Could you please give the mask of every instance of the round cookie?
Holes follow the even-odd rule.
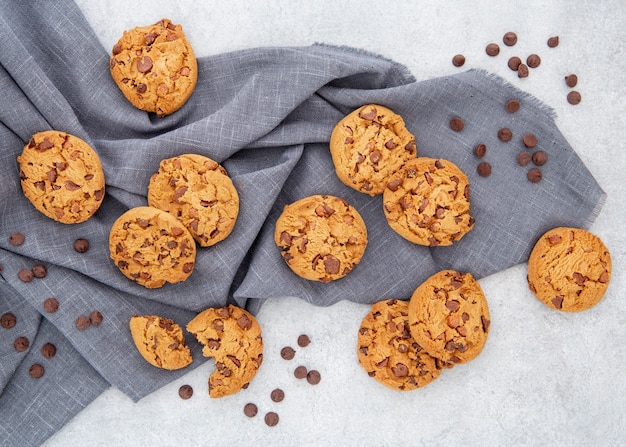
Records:
[[[385,188],[387,178],[396,171],[408,160],[416,157],[417,153],[414,136],[406,129],[403,118],[386,107],[374,104],[369,104],[363,106],[344,117],[333,129],[330,140],[330,151],[338,177],[345,184],[359,191],[373,196],[382,193]]]
[[[426,385],[438,377],[441,371],[441,367],[436,359],[425,352],[419,344],[412,337],[409,330],[408,311],[409,303],[405,301],[391,299],[374,303],[369,313],[364,317],[358,332],[358,342],[357,355],[359,363],[367,371],[369,376],[381,383],[393,389],[400,390],[412,390]]]
[[[86,142],[79,138],[61,131],[50,130],[34,134],[17,159],[20,167],[21,186],[24,194],[37,210],[56,221],[68,224],[84,222],[94,215],[101,205],[105,192],[105,178],[101,162],[96,152]]]
[[[366,226],[358,211],[341,198],[325,195],[313,195],[299,200],[286,206],[276,222],[274,237],[275,243],[282,251],[282,257],[293,272],[305,279],[327,282],[344,277],[360,262],[368,242]]]
[[[142,206],[130,209],[117,219],[110,230],[109,243],[110,257],[125,276],[148,288],[157,288],[163,286],[166,282],[174,283],[186,280],[191,274],[194,268],[196,253],[196,246],[193,238],[186,228],[173,216],[166,212],[153,207]]]
[[[151,177],[148,189],[148,204],[168,212],[178,218],[181,223],[185,225],[199,245],[204,247],[211,246],[224,239],[232,232],[239,212],[239,199],[237,191],[225,169],[216,162],[204,156],[193,154],[185,154],[180,156],[162,160],[158,172]]]
[[[129,326],[133,340],[139,352],[147,362],[159,368],[170,370],[174,370],[186,367],[192,362],[192,358],[190,350],[185,344],[184,335],[181,328],[170,319],[164,318],[157,316],[142,316],[136,315],[130,318]]]
[[[110,62],[110,71],[113,79],[124,95],[134,106],[142,110],[155,113],[161,117],[175,112],[188,100],[196,86],[198,73],[197,61],[192,48],[186,37],[180,24],[174,24],[168,19],[164,19],[152,25],[139,27],[126,31],[113,47]]]
[[[451,270],[443,270],[431,276],[414,291],[409,303],[409,322],[411,334],[416,341],[426,352],[442,361],[444,367],[449,367],[472,360],[481,352],[488,337],[490,322],[490,315],[487,301],[480,286],[470,273],[461,273]]]
[[[447,160],[420,157],[408,161],[401,169],[389,178],[383,195],[384,213],[391,228],[404,238],[416,244],[430,246],[447,246],[460,239],[473,228],[474,222],[470,210],[468,178],[455,164]]]
[[[214,358],[216,369],[209,378],[208,384],[210,397],[217,398],[233,394],[247,387],[256,374],[263,360],[263,344],[260,326],[255,318],[245,310],[232,305],[220,308],[209,308],[200,313],[187,324],[187,330],[195,336],[199,342],[203,344],[203,356]]]
[[[542,235],[535,245],[529,257],[527,281],[530,289],[536,297],[550,308],[570,312],[576,312],[586,310],[597,304],[603,297],[609,284],[612,269],[611,254],[600,238],[586,230],[577,228],[559,227],[551,230]]]

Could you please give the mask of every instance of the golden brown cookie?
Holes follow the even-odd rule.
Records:
[[[358,211],[341,198],[325,195],[313,195],[299,200],[286,206],[276,222],[274,237],[275,243],[282,251],[282,257],[294,273],[306,279],[327,282],[344,277],[360,262],[368,242],[366,226]]]
[[[213,245],[227,237],[233,231],[239,210],[239,199],[237,191],[225,169],[216,162],[204,156],[193,154],[185,154],[180,156],[162,160],[158,172],[151,177],[148,189],[148,204],[168,212],[176,217],[185,225],[199,245],[205,247]]]
[[[136,315],[131,317],[129,325],[133,340],[139,352],[144,358],[148,362],[154,366],[164,369],[170,370],[174,370],[186,367],[192,362],[192,358],[189,347],[186,346],[184,336],[181,328],[170,319],[164,318],[157,316],[142,316]]]
[[[193,238],[187,229],[173,216],[166,212],[153,207],[142,206],[130,209],[117,219],[111,228],[109,240],[110,257],[125,276],[148,288],[157,288],[163,286],[166,282],[175,283],[186,280],[193,272],[196,254],[196,246]]]
[[[447,246],[460,239],[473,228],[474,222],[470,210],[468,178],[457,166],[448,160],[420,157],[408,161],[402,168],[388,179],[383,196],[384,211],[390,227],[404,238],[416,244],[431,246]]]
[[[357,358],[359,362],[369,375],[381,383],[393,389],[400,390],[410,390],[422,387],[431,382],[438,377],[441,371],[441,367],[436,359],[425,352],[410,334],[408,316],[409,302],[391,299],[374,303],[370,311],[363,319],[358,334]]]
[[[584,311],[597,304],[603,297],[609,284],[612,269],[611,254],[600,238],[586,230],[577,228],[558,227],[546,232],[536,243],[529,257],[527,278],[530,289],[536,297],[550,308],[570,312]]]
[[[164,19],[152,25],[137,27],[124,32],[123,35],[113,47],[110,62],[110,71],[114,80],[126,98],[136,107],[142,110],[155,113],[160,116],[168,115],[176,111],[188,100],[196,86],[198,73],[197,61],[193,50],[184,33],[181,24],[174,24],[168,19]]]
[[[36,133],[17,158],[20,168],[21,183],[24,194],[37,210],[56,221],[67,224],[84,222],[96,213],[102,202],[105,192],[105,181],[103,169],[98,155],[86,142],[79,138],[61,131],[50,130]]]
[[[357,190],[372,196],[380,194],[384,191],[387,178],[396,171],[408,160],[416,157],[417,153],[414,136],[407,130],[403,118],[384,106],[373,104],[363,106],[347,115],[336,125],[331,134],[330,143],[330,151],[338,177],[345,184]]]
[[[209,378],[208,384],[210,397],[217,398],[233,394],[247,387],[256,374],[263,360],[263,344],[260,326],[255,318],[245,310],[233,305],[220,308],[209,308],[200,313],[188,323],[187,330],[195,336],[203,346],[203,356],[214,358],[216,369]]]
[[[490,315],[487,301],[480,286],[470,273],[461,273],[450,270],[443,270],[431,276],[414,291],[409,303],[409,323],[412,336],[426,352],[442,361],[444,367],[449,367],[472,360],[481,352],[488,337],[490,322]]]

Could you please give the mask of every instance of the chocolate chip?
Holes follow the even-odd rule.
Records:
[[[529,73],[529,71],[528,66],[524,64],[520,64],[518,67],[518,77],[520,78],[524,78],[528,77]]]
[[[76,328],[82,331],[88,329],[91,324],[91,321],[89,317],[82,315],[76,319],[75,324]]]
[[[18,246],[22,245],[25,241],[25,236],[23,233],[19,232],[13,232],[9,237],[9,243],[14,246]]]
[[[89,248],[89,243],[87,239],[81,238],[77,238],[74,242],[73,246],[76,252],[81,253],[81,254],[86,252]]]
[[[244,330],[246,330],[250,329],[252,325],[252,321],[250,319],[247,315],[244,314],[237,319],[237,323],[240,328]]]
[[[244,407],[244,414],[248,417],[254,417],[258,414],[258,410],[257,406],[253,403],[247,403]]]
[[[44,278],[47,274],[47,269],[44,265],[40,264],[36,264],[38,265],[33,266],[32,271],[34,277],[39,279]]]
[[[555,296],[551,301],[555,308],[560,310],[561,308],[562,310],[562,305],[564,297],[562,296]]]
[[[321,377],[320,373],[316,370],[312,370],[307,373],[306,379],[307,377],[307,382],[312,385],[315,385],[319,383],[321,379]]]
[[[139,58],[137,62],[137,70],[141,73],[145,73],[149,72],[152,68],[153,65],[152,60],[149,56],[144,56],[140,58]]]
[[[193,394],[193,390],[192,386],[186,384],[181,386],[180,387],[178,391],[179,397],[184,400],[191,398]]]
[[[277,425],[279,421],[279,417],[277,413],[273,412],[269,412],[265,415],[264,420],[266,424],[267,425],[271,427]]]
[[[458,132],[459,131],[463,130],[464,126],[464,122],[462,118],[458,117],[455,117],[451,119],[449,124],[451,129]]]
[[[270,395],[271,400],[275,402],[281,402],[284,398],[284,391],[279,388],[277,388],[273,390]]]
[[[532,54],[527,57],[526,63],[528,67],[532,68],[536,68],[540,65],[541,61],[541,59],[539,55],[536,54]]]
[[[565,81],[565,82],[568,87],[572,88],[576,86],[578,82],[578,78],[576,74],[571,74],[564,77]]]
[[[487,55],[494,57],[498,55],[500,51],[500,49],[498,45],[494,43],[491,43],[487,45],[485,50]]]
[[[519,154],[517,158],[517,161],[520,166],[526,166],[530,162],[532,157],[530,153],[526,151],[524,151]]]
[[[570,91],[567,96],[567,100],[570,104],[575,105],[579,104],[581,101],[581,94],[577,91]]]
[[[26,269],[20,269],[18,272],[18,278],[22,281],[27,283],[32,281],[34,277],[32,270]]]
[[[98,310],[95,310],[90,313],[89,318],[90,322],[93,326],[97,327],[101,324],[103,320],[103,316],[102,315]]]
[[[530,182],[535,183],[536,183],[542,180],[542,175],[541,171],[537,168],[531,168],[528,172],[527,177]]]
[[[507,102],[506,107],[506,111],[509,113],[514,113],[519,110],[520,106],[520,102],[518,100],[512,99]]]
[[[481,143],[476,146],[473,151],[475,155],[479,158],[481,158],[485,156],[486,152],[486,145]]]
[[[503,39],[503,43],[508,46],[514,46],[517,42],[517,35],[513,32],[508,32],[504,34]]]
[[[0,317],[0,324],[3,328],[7,329],[11,329],[12,328],[16,325],[16,321],[17,321],[16,317],[13,313],[9,312],[7,312]]]
[[[359,115],[362,119],[366,120],[371,121],[375,119],[377,115],[377,108],[373,107],[367,111],[364,109],[360,111]]]
[[[477,171],[479,175],[483,177],[487,177],[491,174],[492,168],[489,162],[482,162],[478,164]]]
[[[408,368],[405,364],[401,363],[398,363],[390,369],[393,371],[394,376],[399,378],[402,377],[406,377],[408,374]]]
[[[559,36],[551,36],[547,41],[547,43],[548,47],[553,48],[557,47],[559,43]]]
[[[282,358],[286,360],[290,360],[294,358],[295,354],[295,350],[289,346],[285,346],[287,347],[282,348],[280,353]]]
[[[535,135],[530,133],[528,133],[523,136],[523,143],[527,148],[531,148],[535,147],[537,143],[537,139]]]
[[[43,304],[43,307],[46,313],[53,313],[57,311],[59,307],[59,303],[57,299],[53,297],[46,299]]]
[[[511,70],[516,71],[518,70],[520,64],[522,64],[522,60],[518,57],[516,56],[512,56],[508,61],[508,66]]]
[[[498,137],[501,141],[506,142],[510,141],[512,138],[513,134],[511,130],[507,128],[502,128],[498,130]]]
[[[307,377],[307,369],[306,367],[301,365],[302,366],[298,366],[294,371],[294,376],[298,379],[302,379],[306,377]]]
[[[25,337],[21,336],[17,338],[16,338],[13,345],[15,350],[18,352],[23,352],[27,350],[29,346],[29,340]]]
[[[538,166],[542,166],[546,163],[547,159],[547,154],[543,151],[541,150],[537,150],[539,151],[534,152],[532,156],[532,160],[534,164]]]
[[[42,346],[41,351],[42,354],[44,358],[50,359],[56,355],[56,346],[51,343],[47,343]]]
[[[465,61],[465,56],[461,54],[458,54],[453,57],[452,62],[455,67],[460,67],[464,65]]]
[[[307,334],[303,334],[298,337],[297,342],[300,347],[305,347],[309,345],[310,343],[310,339]]]
[[[45,371],[44,367],[40,364],[37,363],[30,366],[29,371],[29,375],[33,378],[38,379],[42,377],[44,375]]]

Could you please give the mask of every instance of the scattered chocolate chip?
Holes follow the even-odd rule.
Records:
[[[277,413],[273,412],[268,412],[265,416],[264,420],[266,424],[267,425],[271,427],[277,425],[279,421],[279,417]]]
[[[510,141],[512,138],[513,134],[511,130],[507,128],[502,128],[498,130],[498,137],[501,141],[506,142]]]
[[[530,153],[526,151],[524,151],[519,154],[517,158],[518,163],[520,166],[524,166],[528,165],[532,158]]]
[[[532,160],[534,164],[538,166],[542,166],[546,163],[547,159],[547,155],[545,151],[539,150],[535,152],[534,152],[532,156]]]
[[[89,318],[90,322],[93,326],[97,327],[102,323],[103,319],[102,313],[97,310],[95,310],[90,313]]]
[[[294,371],[294,376],[298,379],[304,379],[306,376],[307,378],[307,368],[304,366],[298,366]]]
[[[244,414],[248,417],[254,417],[257,415],[258,411],[257,405],[253,403],[247,403],[244,407]]]
[[[22,336],[21,336],[17,338],[16,338],[13,345],[15,350],[18,352],[23,352],[27,350],[29,346],[29,341],[26,337]]]
[[[500,49],[498,45],[494,43],[491,43],[487,45],[485,50],[487,55],[494,57],[498,55],[500,51]]]
[[[516,56],[512,56],[508,61],[508,66],[511,70],[516,71],[517,71],[520,64],[522,64],[522,60],[518,57]]]
[[[28,269],[23,268],[25,269],[20,269],[18,272],[18,278],[22,281],[27,283],[32,281],[34,277],[33,271]]]
[[[565,82],[568,87],[572,88],[576,86],[578,82],[578,78],[576,74],[571,74],[564,77],[565,81]]]
[[[81,254],[86,252],[89,248],[89,241],[83,238],[79,238],[74,241],[74,242],[73,246],[76,252],[81,253]]]
[[[532,54],[527,57],[526,63],[528,67],[532,68],[536,68],[540,65],[541,61],[541,59],[539,55],[536,54]]]
[[[30,366],[29,371],[29,375],[33,378],[38,379],[42,377],[44,375],[45,371],[44,367],[40,364],[37,363]]]
[[[281,402],[284,398],[284,391],[279,388],[277,388],[272,391],[270,396],[272,401],[277,402]]]
[[[43,357],[49,359],[55,356],[56,354],[56,348],[54,344],[50,343],[47,343],[42,346],[41,351]]]
[[[290,360],[294,358],[295,354],[295,350],[289,346],[285,346],[287,347],[282,348],[280,353],[282,358],[286,360]]]
[[[320,373],[316,370],[312,370],[307,373],[306,379],[307,377],[307,382],[312,385],[315,385],[319,383],[321,379],[321,377]]]
[[[486,145],[481,143],[476,146],[473,151],[475,155],[479,158],[481,158],[485,156],[486,152]]]
[[[180,387],[178,391],[179,397],[184,400],[191,398],[193,394],[193,390],[192,386],[186,384],[181,386]]]
[[[303,334],[298,337],[297,342],[300,347],[305,347],[309,345],[310,343],[310,339],[307,334]]]
[[[512,99],[507,102],[506,107],[506,111],[509,113],[514,113],[519,110],[520,106],[520,102],[518,100]]]
[[[491,174],[492,168],[489,162],[482,162],[478,164],[477,171],[479,175],[483,177],[487,177]]]
[[[91,324],[91,321],[89,317],[82,315],[76,319],[75,324],[76,328],[82,331],[88,329]]]
[[[38,265],[33,266],[32,271],[34,277],[39,279],[44,278],[47,274],[47,269],[44,265],[40,264],[36,264]]]
[[[553,48],[557,47],[559,43],[559,36],[551,36],[547,41],[547,43],[548,47]]]
[[[7,329],[11,329],[12,328],[16,325],[16,321],[17,321],[16,317],[13,313],[9,312],[7,312],[0,317],[0,324],[3,328]]]
[[[503,39],[503,43],[508,46],[514,46],[517,42],[517,37],[516,33],[512,32],[508,32],[504,34]]]
[[[577,91],[570,91],[567,96],[567,100],[570,104],[575,105],[579,104],[581,101],[581,94]]]
[[[542,175],[541,171],[537,168],[531,168],[528,172],[527,177],[530,182],[535,183],[536,183],[542,180]]]
[[[528,77],[529,73],[529,71],[528,66],[524,64],[520,64],[518,67],[518,77],[520,78],[524,78]]]
[[[465,61],[466,60],[464,55],[460,54],[458,54],[453,57],[452,62],[455,67],[460,67],[464,65]]]
[[[43,304],[43,307],[46,313],[53,313],[57,311],[59,307],[59,303],[57,299],[53,297],[46,299]]]
[[[22,245],[25,241],[25,236],[23,233],[19,232],[13,232],[9,237],[9,243],[14,246],[18,246]]]
[[[459,131],[463,130],[464,126],[464,122],[462,118],[458,117],[455,117],[451,119],[449,124],[451,129],[458,132]]]
[[[535,147],[537,143],[537,139],[535,135],[530,133],[528,133],[523,136],[523,143],[526,148],[531,148]]]

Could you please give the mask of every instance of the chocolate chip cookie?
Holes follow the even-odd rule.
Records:
[[[196,246],[193,238],[187,229],[171,214],[153,207],[142,206],[130,209],[117,219],[110,230],[109,244],[110,256],[114,263],[126,277],[148,288],[155,288],[162,287],[166,282],[175,283],[186,280],[193,272],[196,254]]]
[[[384,191],[387,178],[402,166],[406,161],[415,157],[417,152],[414,136],[408,131],[401,116],[389,109],[380,105],[369,104],[363,106],[344,117],[333,129],[330,140],[330,150],[337,175],[343,183],[357,190],[372,196],[380,194]]]
[[[263,360],[263,344],[260,326],[255,318],[245,310],[233,305],[220,308],[209,308],[200,313],[187,324],[187,330],[195,336],[203,346],[203,356],[214,358],[216,369],[209,378],[208,384],[210,397],[217,398],[233,394],[247,387],[256,374]]]
[[[196,86],[198,73],[197,62],[194,52],[184,33],[181,25],[164,18],[153,25],[137,27],[124,32],[123,35],[113,47],[110,59],[110,71],[113,79],[124,95],[134,106],[142,110],[155,113],[161,117],[175,112],[188,100]]]
[[[205,247],[214,245],[227,237],[233,231],[239,210],[239,197],[237,191],[226,170],[210,158],[194,154],[185,154],[180,156],[162,160],[158,172],[151,177],[148,189],[148,204],[168,212],[177,218],[190,232],[199,245]]]
[[[441,371],[441,367],[436,359],[425,352],[421,346],[411,336],[408,319],[409,303],[405,301],[390,299],[373,304],[369,313],[364,317],[358,332],[357,358],[360,364],[367,371],[368,375],[383,384],[393,389],[400,390],[412,390],[426,385],[438,377]]]
[[[449,367],[472,360],[482,351],[488,336],[490,324],[490,315],[487,301],[480,286],[470,273],[462,273],[451,270],[443,270],[431,276],[414,291],[409,303],[409,322],[411,334],[418,344],[432,356],[440,359],[444,367]]]
[[[294,273],[305,279],[326,282],[344,277],[360,262],[368,242],[365,223],[356,209],[341,198],[327,195],[313,195],[299,200],[286,206],[276,222],[274,237],[275,243],[281,250],[282,257]]]
[[[610,252],[600,238],[586,230],[577,228],[557,227],[542,235],[533,248],[528,261],[528,274],[527,278],[530,289],[536,297],[550,308],[570,312],[584,311],[597,304],[603,297],[610,282],[612,267]]]
[[[84,222],[93,216],[101,205],[105,192],[105,178],[101,162],[95,150],[80,138],[60,131],[50,130],[37,133],[32,137],[17,160],[19,164],[21,184],[24,194],[37,210],[56,221],[68,224]]]
[[[138,351],[147,362],[156,367],[169,370],[174,370],[186,367],[192,362],[192,358],[190,350],[185,344],[184,336],[181,327],[169,319],[156,316],[142,316],[136,315],[130,318],[129,325],[132,337]]]
[[[430,246],[447,246],[460,239],[474,227],[474,220],[470,211],[470,198],[468,178],[455,164],[447,160],[419,157],[409,161],[397,172],[388,178],[383,196],[384,212],[390,227],[404,238],[416,244]]]

